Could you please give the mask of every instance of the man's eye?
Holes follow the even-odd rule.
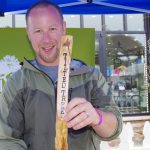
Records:
[[[52,31],[56,31],[57,29],[58,28],[53,28],[55,27],[49,29]]]
[[[40,30],[36,30],[35,33],[40,33],[42,31]]]

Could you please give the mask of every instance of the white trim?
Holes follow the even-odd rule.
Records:
[[[148,121],[149,120],[150,122],[150,115],[144,116],[140,115],[142,116],[131,116],[123,117],[123,121],[125,122],[132,121],[130,122],[135,121],[142,121],[140,120]]]
[[[6,15],[19,14],[26,13],[27,12],[27,8],[26,10],[21,10],[8,12],[5,12],[4,15]]]

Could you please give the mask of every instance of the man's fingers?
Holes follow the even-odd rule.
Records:
[[[87,118],[81,122],[77,124],[74,126],[73,127],[74,130],[77,130],[82,128],[90,124],[91,124],[91,120],[89,116],[88,118]]]
[[[80,129],[86,126],[91,124],[91,123],[95,122],[95,117],[97,121],[97,119],[98,115],[96,111],[90,102],[89,102],[83,98],[75,98],[73,99],[68,103],[66,111],[67,112],[64,118],[67,123],[68,127],[71,128],[76,129],[74,130]]]
[[[66,108],[66,111],[67,113],[75,107],[80,104],[87,102],[84,98],[73,98],[68,104]]]
[[[88,116],[87,116],[86,112],[83,112],[81,113],[73,119],[67,123],[68,127],[71,128],[75,126],[86,119],[87,119]]]
[[[67,121],[69,121],[76,117],[80,114],[85,111],[86,107],[86,103],[85,105],[86,102],[82,103],[81,103],[77,105],[74,105],[73,109],[71,106],[72,109],[69,110],[66,115],[64,119]]]

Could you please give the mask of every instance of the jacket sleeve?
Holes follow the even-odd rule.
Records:
[[[14,85],[14,81],[11,77],[10,79],[8,79],[6,84],[5,85],[4,89],[2,93],[0,93],[0,150],[27,150],[27,147],[23,140],[21,140],[21,131],[19,127],[18,129],[19,124],[20,126],[23,119],[23,118],[22,114],[17,110],[19,110],[17,107],[15,111],[14,109],[15,114],[13,119],[13,117],[9,118],[12,106],[15,98],[17,94],[17,89],[15,83]],[[11,119],[12,124],[10,124],[10,120],[8,119]],[[19,115],[20,116],[18,120],[16,121]],[[13,134],[16,133],[18,134]]]
[[[110,86],[107,83],[105,79],[101,73],[98,68],[95,68],[94,72],[93,87],[94,87],[92,91],[92,103],[94,107],[99,108],[103,111],[109,112],[113,113],[116,117],[117,121],[117,126],[114,134],[111,137],[105,138],[97,136],[101,139],[100,140],[106,141],[116,139],[114,138],[118,137],[122,130],[122,116],[120,112],[118,107],[114,101],[113,98]]]

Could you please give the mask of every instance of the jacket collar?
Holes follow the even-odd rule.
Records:
[[[70,76],[72,76],[84,74],[90,72],[90,67],[88,66],[83,62],[79,60],[72,59],[71,63],[70,72]],[[35,60],[31,60],[31,61],[26,59],[25,57],[23,63],[23,68],[27,68],[27,69],[37,72],[41,72],[38,66],[36,61]]]

